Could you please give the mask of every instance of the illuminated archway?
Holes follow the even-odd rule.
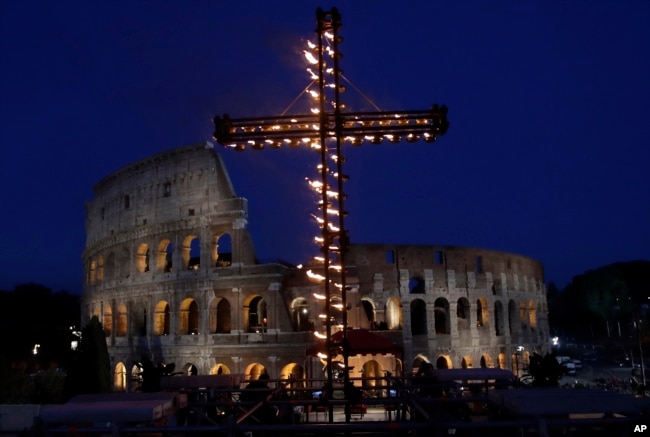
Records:
[[[159,301],[155,307],[154,316],[154,334],[159,336],[164,335],[170,335],[170,309],[169,304],[165,301]]]
[[[125,365],[121,362],[118,362],[115,367],[114,372],[114,390],[119,392],[126,391],[127,387],[127,378],[126,380],[127,373]]]

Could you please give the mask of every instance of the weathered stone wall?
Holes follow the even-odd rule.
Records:
[[[87,242],[83,257],[86,276],[81,310],[85,320],[96,314],[105,327],[117,389],[128,388],[133,363],[145,355],[156,362],[175,362],[177,370],[205,374],[220,371],[244,374],[254,379],[264,370],[272,377],[322,377],[322,362],[305,354],[314,343],[313,331],[321,329],[321,303],[313,297],[322,287],[308,279],[305,270],[279,263],[257,264],[253,244],[247,229],[248,217],[247,200],[236,196],[223,162],[210,143],[173,149],[132,164],[102,179],[94,189],[95,198],[87,203]],[[450,366],[498,366],[512,369],[521,365],[532,351],[544,352],[548,344],[547,312],[542,264],[523,256],[481,249],[441,246],[352,245],[347,259],[350,287],[347,295],[349,328],[365,328],[404,347],[404,356],[352,356],[356,376],[408,373],[423,360]]]

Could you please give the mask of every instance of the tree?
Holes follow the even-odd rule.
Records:
[[[67,376],[66,381],[66,391],[69,397],[79,394],[94,393],[107,393],[111,391],[110,364],[109,356],[104,331],[101,323],[97,317],[93,316],[87,325],[82,329],[81,340],[78,350]]]
[[[554,354],[547,354],[543,356],[535,352],[530,358],[530,361],[528,373],[533,377],[533,381],[532,385],[536,387],[558,387],[560,378],[563,376],[565,369],[557,360]]]

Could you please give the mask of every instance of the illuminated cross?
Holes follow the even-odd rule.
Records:
[[[431,143],[448,130],[447,110],[445,106],[433,105],[430,109],[409,111],[345,112],[344,106],[340,101],[340,93],[345,89],[340,83],[342,75],[339,65],[340,54],[337,47],[341,41],[338,32],[341,25],[341,17],[336,7],[327,12],[319,8],[316,13],[318,43],[310,46],[311,51],[305,51],[306,59],[318,69],[318,73],[312,73],[312,85],[318,84],[318,91],[311,92],[318,98],[318,107],[312,114],[300,115],[283,115],[272,117],[231,119],[228,115],[214,117],[215,132],[214,137],[219,144],[239,150],[244,150],[248,147],[259,150],[265,147],[278,148],[284,145],[297,146],[306,144],[320,152],[321,160],[319,168],[320,180],[311,183],[321,196],[319,205],[323,216],[318,219],[322,232],[320,240],[322,255],[321,260],[325,295],[327,378],[330,397],[333,379],[332,370],[332,356],[340,350],[344,360],[344,381],[346,388],[349,383],[349,346],[347,336],[347,284],[345,268],[345,257],[349,244],[348,232],[345,227],[344,191],[343,186],[347,178],[343,172],[342,143],[347,142],[353,145],[359,145],[365,141],[378,144],[385,140],[391,142],[423,140]],[[333,286],[340,288],[342,299],[343,340],[341,345],[333,345],[331,339],[332,318],[331,290]]]

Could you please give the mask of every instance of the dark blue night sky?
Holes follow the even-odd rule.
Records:
[[[367,145],[347,149],[349,229],[352,243],[444,244],[479,247],[518,253],[540,260],[545,266],[546,280],[563,287],[578,273],[613,262],[650,258],[650,2],[641,0],[561,1],[351,1],[332,4],[310,1],[62,1],[4,0],[0,4],[0,230],[0,289],[11,290],[17,283],[38,282],[54,289],[81,292],[83,273],[81,257],[85,242],[84,203],[92,198],[92,187],[103,177],[129,163],[158,152],[212,139],[212,116],[227,113],[234,117],[274,115],[284,111],[309,82],[301,52],[307,39],[314,39],[316,7],[337,7],[343,16],[342,68],[346,78],[382,109],[426,109],[433,103],[448,105],[451,128],[437,143]],[[260,260],[280,258],[299,263],[318,252],[312,241],[315,230],[309,218],[316,204],[303,178],[315,175],[316,153],[299,149],[236,152],[216,146],[223,157],[238,195],[249,199],[250,227]],[[342,97],[351,110],[373,110],[352,85]],[[304,111],[306,100],[294,108]]]

